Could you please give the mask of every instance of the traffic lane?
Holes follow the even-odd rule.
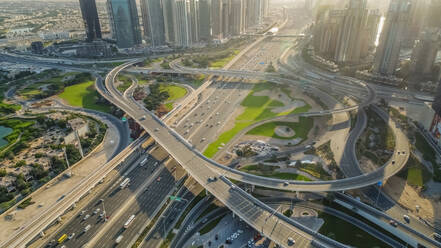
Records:
[[[126,188],[122,190],[119,189],[122,178],[116,179],[113,184],[109,185],[108,189],[102,193],[97,195],[82,211],[86,211],[83,215],[74,217],[71,221],[63,230],[59,235],[60,236],[65,233],[69,235],[72,233],[76,234],[74,238],[66,243],[72,243],[75,245],[79,245],[79,243],[83,243],[100,227],[102,223],[99,219],[99,213],[93,215],[93,211],[100,207],[100,213],[102,210],[102,205],[98,203],[99,199],[104,199],[106,211],[106,215],[110,216],[118,208],[119,204],[125,200],[128,196],[127,191],[131,191],[142,183],[146,171],[150,172],[151,170],[156,169],[154,165],[157,161],[148,156],[149,159],[144,170],[138,166],[133,169],[127,176],[131,181],[129,186],[130,190]],[[82,235],[79,235],[89,223],[91,225],[91,229],[86,233]],[[138,164],[143,160],[143,156],[132,164]],[[84,216],[88,214],[91,215],[87,220],[83,220]],[[116,204],[112,203],[112,201],[119,202]],[[161,155],[156,152],[156,156]],[[106,204],[108,200],[110,204]]]
[[[146,187],[142,194],[137,197],[137,203],[133,205],[127,210],[104,236],[100,240],[97,244],[97,247],[111,247],[113,244],[116,247],[128,247],[130,243],[137,234],[143,230],[146,220],[154,218],[153,214],[157,207],[161,207],[160,204],[171,190],[174,188],[175,181],[173,175],[167,170],[163,170],[157,178],[162,178],[159,182],[156,180]],[[128,229],[124,229],[124,224],[131,215],[135,215],[135,219],[129,227]],[[115,240],[119,235],[123,235],[123,238],[120,244],[115,245]]]
[[[237,107],[247,95],[242,92],[247,86],[240,86],[230,97],[226,99],[217,111],[213,113],[212,118],[203,123],[201,127],[193,134],[191,139],[198,150],[202,151],[212,142],[216,140],[221,131],[227,123],[229,121],[235,121],[229,119],[234,112]]]
[[[191,134],[187,135],[188,139],[193,141],[193,144],[197,146],[201,143],[208,143],[208,139],[213,140],[217,135],[218,129],[222,127],[225,123],[228,118],[231,114],[235,104],[232,104],[234,93],[242,88],[241,83],[231,83],[238,85],[233,85],[231,89],[225,92],[226,98],[222,99],[218,99],[215,104],[217,105],[212,111],[208,111],[208,113],[204,113],[205,118],[199,121],[198,125],[192,130]]]

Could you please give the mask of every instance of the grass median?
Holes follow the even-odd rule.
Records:
[[[274,100],[267,96],[255,96],[254,93],[266,90],[276,90],[281,89],[281,86],[273,83],[265,82],[267,83],[260,83],[255,85],[253,89],[242,102],[241,105],[244,109],[243,113],[236,118],[234,127],[220,135],[217,140],[210,144],[204,152],[204,155],[208,157],[213,157],[217,152],[222,143],[226,144],[237,135],[240,131],[257,122],[274,117],[297,113],[307,112],[312,107],[308,105],[294,109],[295,110],[281,113],[272,112],[275,107],[280,107],[281,102]]]
[[[71,86],[65,88],[63,92],[58,96],[66,101],[69,105],[84,108],[91,109],[103,112],[110,112],[110,106],[98,103],[99,96],[94,86],[94,81],[89,81]]]

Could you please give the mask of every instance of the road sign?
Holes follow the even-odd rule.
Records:
[[[122,121],[125,122],[127,121],[127,118],[126,117],[122,117]]]
[[[180,201],[183,199],[181,197],[173,196],[172,195],[168,197],[170,197],[170,200],[174,201],[172,200]]]
[[[382,181],[380,181],[376,184],[381,187],[382,185]]]

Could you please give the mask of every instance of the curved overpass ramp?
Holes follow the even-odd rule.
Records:
[[[123,69],[133,64],[131,62],[116,68],[107,75],[105,82],[106,88],[99,82],[97,82],[97,89],[104,97],[127,113],[133,118],[165,149],[190,173],[195,180],[247,223],[263,233],[266,236],[284,247],[308,247],[312,246],[321,247],[348,247],[324,236],[275,211],[234,185],[211,166],[214,162],[204,157],[198,152],[175,132],[168,127],[158,118],[145,109],[132,102],[127,102],[123,95],[114,87],[114,80],[117,74]],[[288,245],[288,237],[292,237],[297,243],[293,246]],[[210,181],[214,177],[219,178],[218,180]]]
[[[313,181],[309,182],[290,180],[284,180],[258,176],[247,173],[225,166],[205,157],[197,149],[189,148],[187,152],[192,153],[201,158],[205,161],[206,165],[217,171],[221,174],[229,178],[246,183],[269,188],[293,191],[318,192],[333,191],[342,191],[369,186],[385,180],[399,172],[404,166],[409,158],[410,148],[408,140],[404,133],[400,130],[390,118],[385,117],[394,134],[396,141],[396,145],[394,153],[389,161],[384,165],[375,171],[365,174],[338,180],[324,181]],[[199,69],[189,68],[174,64],[175,68],[182,73],[194,73],[223,76],[253,78],[272,80],[273,82],[286,84],[293,83],[298,83],[294,80],[283,78],[267,73],[248,71],[235,71],[221,70]],[[350,111],[355,110],[361,107],[368,106],[373,102],[376,96],[374,90],[368,85],[360,81],[355,82],[364,88],[368,91],[368,96],[366,100],[358,105],[338,109],[315,112],[303,113],[302,116],[320,116]],[[167,127],[174,136],[182,142],[190,146],[190,144],[174,131]],[[143,110],[143,107],[132,101],[132,104]],[[127,68],[131,64],[127,64],[123,67]],[[359,166],[354,163],[354,167]]]

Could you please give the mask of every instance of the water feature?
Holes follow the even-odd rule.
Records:
[[[8,142],[4,139],[2,139],[14,131],[10,128],[2,126],[0,126],[0,147],[2,147],[8,144]]]

